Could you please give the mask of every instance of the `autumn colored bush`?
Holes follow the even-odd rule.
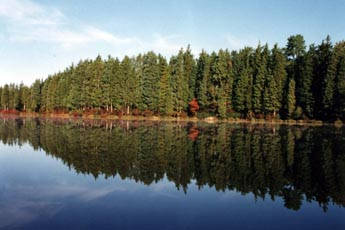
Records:
[[[134,109],[133,111],[132,109],[132,114],[133,116],[137,116],[141,115],[141,111],[138,109]]]
[[[195,116],[197,111],[199,110],[199,107],[198,102],[196,98],[193,99],[193,100],[189,102],[189,111],[192,116]]]
[[[145,117],[149,117],[154,115],[154,113],[150,110],[147,110],[143,111],[143,116]]]

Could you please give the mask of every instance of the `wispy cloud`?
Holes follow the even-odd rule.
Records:
[[[13,23],[18,23],[26,25],[55,25],[61,23],[64,17],[62,13],[58,10],[53,8],[43,7],[30,1],[26,0],[0,0],[0,16],[4,17],[8,20]]]
[[[95,27],[84,24],[78,25],[78,28],[70,28],[73,27],[77,27],[62,12],[55,8],[43,6],[27,0],[0,0],[0,17],[6,21],[7,28],[9,35],[9,40],[15,42],[28,42],[33,41],[55,43],[65,47],[93,42],[106,42],[115,45],[128,44],[136,41],[134,38],[122,38]]]
[[[134,53],[134,49],[138,52],[143,52],[148,50],[152,50],[166,54],[171,54],[178,51],[181,46],[173,41],[179,36],[163,36],[159,34],[154,34],[151,41],[145,41],[136,37],[131,37],[119,36],[96,27],[83,23],[76,24],[59,10],[55,8],[41,5],[28,0],[0,0],[0,18],[6,21],[8,36],[8,40],[12,42],[42,42],[56,44],[63,48],[69,48],[92,43],[103,43],[107,45],[118,47],[121,46],[122,50],[130,53]]]
[[[258,40],[246,38],[240,38],[230,34],[228,34],[225,39],[226,39],[227,42],[230,49],[233,50],[238,50],[245,47],[246,46],[254,46],[258,44]]]

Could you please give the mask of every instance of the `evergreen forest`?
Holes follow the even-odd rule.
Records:
[[[44,80],[38,79],[30,87],[23,84],[7,84],[0,87],[0,101],[2,113],[14,111],[49,113],[70,113],[78,116],[88,112],[99,114],[103,113],[120,115],[167,116],[179,117],[194,116],[201,118],[214,116],[220,119],[235,118],[250,119],[254,118],[267,119],[294,119],[332,121],[339,120],[345,121],[345,41],[333,43],[328,35],[319,45],[313,44],[307,47],[303,36],[298,34],[288,37],[286,47],[273,46],[258,44],[256,48],[246,47],[237,51],[221,50],[210,53],[203,51],[195,58],[189,46],[168,58],[150,51],[133,57],[125,56],[121,59],[109,56],[105,59],[98,55],[94,60],[87,59],[71,65],[63,71],[49,76]]]

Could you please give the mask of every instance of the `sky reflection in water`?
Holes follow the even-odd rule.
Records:
[[[0,229],[239,229],[304,229],[343,229],[345,225],[345,209],[337,205],[329,204],[325,213],[316,201],[308,202],[304,200],[299,210],[295,211],[284,207],[284,201],[277,196],[273,202],[268,195],[263,201],[260,197],[256,199],[252,193],[242,194],[233,190],[217,191],[214,187],[204,186],[199,190],[196,180],[192,179],[185,193],[182,188],[177,189],[175,183],[165,176],[157,182],[146,185],[141,181],[127,178],[122,178],[118,175],[106,179],[104,175],[99,175],[96,180],[92,174],[77,173],[75,169],[68,167],[58,156],[46,155],[45,150],[34,150],[32,146],[26,143],[21,146],[17,145],[0,144]]]

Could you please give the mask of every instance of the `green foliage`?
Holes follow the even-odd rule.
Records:
[[[288,39],[288,41],[286,49],[286,55],[293,60],[300,56],[304,54],[305,50],[305,41],[303,36],[299,34],[291,36]]]
[[[287,103],[287,114],[289,118],[292,118],[293,112],[295,111],[296,107],[295,87],[295,82],[292,78],[289,82],[288,86]]]
[[[10,96],[9,87],[6,83],[2,90],[1,103],[1,105],[2,109],[7,110],[9,109],[9,102],[10,98],[9,98]]]
[[[126,56],[121,60],[109,56],[105,61],[99,55],[93,60],[82,60],[76,65],[72,65],[63,71],[48,76],[44,81],[38,80],[29,87],[23,85],[7,84],[0,88],[0,102],[2,110],[14,109],[39,112],[70,111],[84,111],[88,110],[114,112],[139,114],[145,111],[145,114],[155,114],[183,116],[188,113],[189,103],[194,99],[198,102],[199,108],[198,113],[221,118],[234,117],[250,118],[255,117],[271,117],[294,118],[294,113],[297,107],[303,118],[326,120],[345,119],[344,113],[345,109],[345,53],[344,42],[337,43],[334,48],[328,36],[320,45],[312,45],[306,50],[304,39],[302,35],[295,35],[288,38],[287,46],[283,49],[275,45],[271,50],[267,44],[263,46],[259,45],[254,49],[246,47],[238,51],[221,50],[209,54],[203,50],[196,59],[189,46],[185,49],[180,49],[178,54],[168,59],[152,51],[132,58]]]

